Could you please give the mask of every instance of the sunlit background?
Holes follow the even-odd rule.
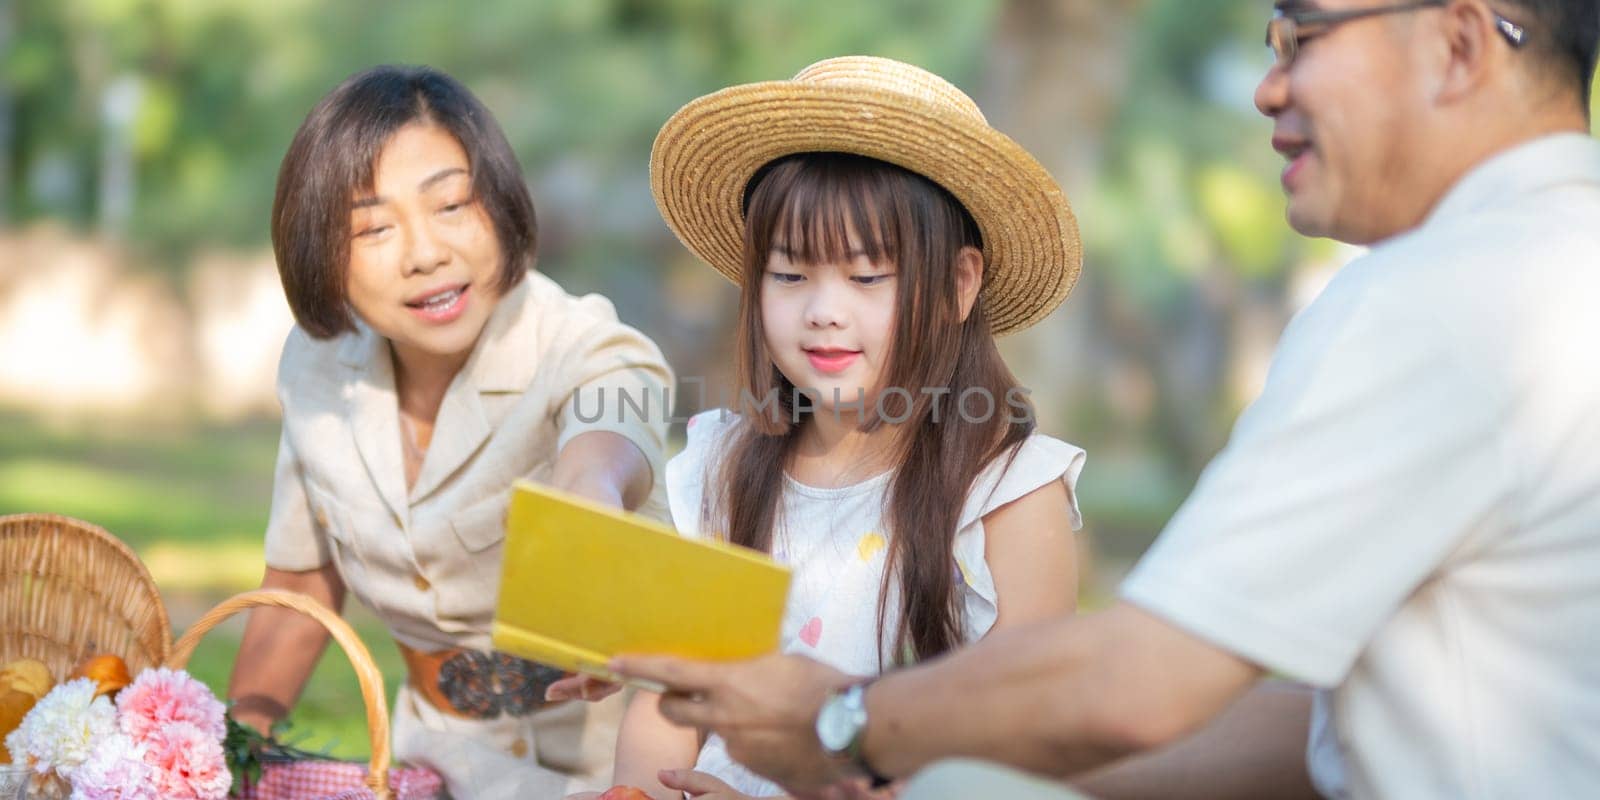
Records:
[[[821,57],[862,53],[896,57],[940,72],[975,98],[994,125],[1028,147],[1068,189],[1086,241],[1085,277],[1063,308],[1037,328],[1003,342],[1008,361],[1039,403],[1043,431],[1085,446],[1091,455],[1079,491],[1086,518],[1086,603],[1104,602],[1121,574],[1161,528],[1260,384],[1272,346],[1285,323],[1353,253],[1329,242],[1300,239],[1285,224],[1268,122],[1252,108],[1251,91],[1270,60],[1262,42],[1267,0],[942,0],[931,2],[675,0],[483,0],[473,3],[277,0],[0,0],[0,513],[49,510],[96,522],[130,543],[152,570],[180,629],[220,598],[257,584],[278,424],[272,377],[290,319],[268,248],[268,216],[277,167],[292,133],[316,99],[352,72],[384,62],[433,64],[466,82],[498,116],[525,168],[542,227],[539,267],[573,291],[599,291],[662,346],[678,373],[725,381],[736,291],[681,248],[659,219],[647,187],[647,154],[657,127],[685,101],[732,83],[785,78]],[[344,755],[366,750],[362,717],[348,669],[330,654],[296,716],[296,729]],[[238,628],[223,629],[202,652],[195,670],[221,690]],[[394,688],[401,675],[393,647],[370,616],[352,612]]]

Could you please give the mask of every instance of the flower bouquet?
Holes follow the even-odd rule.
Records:
[[[226,732],[225,708],[208,688],[181,670],[158,668],[144,671],[126,687],[88,677],[76,677],[55,687],[36,702],[4,742],[12,760],[30,771],[30,797],[82,800],[223,800],[234,783],[221,745]]]
[[[20,660],[0,671],[0,702],[21,712],[0,717],[0,762],[16,762],[0,779],[16,783],[0,790],[0,800],[23,797],[53,800],[219,800],[230,797],[264,800],[355,799],[379,796],[367,784],[367,765],[337,760],[279,742],[279,729],[267,736],[234,721],[211,690],[184,671],[164,667],[145,670],[131,682],[121,659],[107,654],[84,662],[66,682],[51,688],[49,673],[40,661]],[[427,769],[398,769],[389,774],[388,784],[395,797],[420,800],[438,797],[442,789],[440,777]]]

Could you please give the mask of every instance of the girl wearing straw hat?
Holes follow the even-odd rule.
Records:
[[[574,297],[531,268],[536,246],[534,209],[518,162],[493,116],[462,84],[432,68],[378,67],[353,76],[323,98],[299,128],[281,165],[271,233],[280,274],[297,323],[284,348],[277,386],[285,417],[265,546],[265,587],[299,590],[338,610],[349,593],[378,616],[398,643],[408,674],[395,699],[394,754],[440,771],[455,798],[549,797],[604,784],[608,776],[621,704],[546,703],[544,687],[559,674],[489,649],[510,484],[527,476],[603,502],[666,515],[658,478],[665,436],[665,412],[582,414],[625,392],[636,398],[664,391],[673,378],[654,343],[619,320],[602,296]],[[240,720],[264,727],[291,707],[328,639],[324,629],[293,613],[257,611],[246,629],[229,691]]]
[[[741,412],[707,411],[690,421],[687,449],[666,468],[669,500],[676,525],[687,535],[719,538],[770,552],[795,570],[781,644],[866,680],[892,666],[933,657],[1002,628],[1073,611],[1077,586],[1072,531],[1080,525],[1073,488],[1084,459],[1083,450],[1037,432],[1026,393],[1003,363],[994,339],[1036,323],[1064,301],[1080,271],[1076,224],[1062,191],[1034,158],[987,123],[975,104],[952,84],[915,67],[878,57],[820,61],[792,79],[733,87],[690,102],[665,123],[652,150],[652,188],[665,221],[690,250],[742,288],[737,345]],[[782,789],[739,766],[720,739],[673,727],[659,714],[657,694],[640,693],[629,707],[619,741],[616,782],[644,787],[656,797],[781,795]],[[847,757],[853,740],[846,724],[830,744]]]

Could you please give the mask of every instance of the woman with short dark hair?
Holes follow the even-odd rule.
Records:
[[[396,700],[394,749],[398,758],[438,769],[455,797],[550,796],[607,785],[619,706],[545,702],[544,689],[558,673],[489,649],[509,487],[518,477],[540,481],[607,503],[666,517],[657,482],[664,450],[669,368],[651,340],[618,321],[610,302],[599,296],[574,297],[531,268],[536,244],[535,214],[516,159],[496,121],[467,88],[429,68],[379,67],[354,75],[321,100],[296,132],[280,171],[272,219],[272,239],[284,288],[297,322],[285,346],[277,384],[284,420],[266,543],[264,588],[295,589],[340,609],[348,591],[378,616],[395,636],[409,672]],[[261,609],[247,627],[229,692],[239,719],[262,728],[288,713],[327,642],[319,625],[289,612]]]

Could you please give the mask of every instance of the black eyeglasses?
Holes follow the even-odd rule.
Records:
[[[1325,33],[1338,24],[1367,17],[1410,11],[1446,5],[1450,0],[1414,0],[1409,2],[1340,11],[1280,11],[1268,22],[1266,30],[1266,44],[1273,51],[1276,63],[1286,67],[1293,62],[1301,42]],[[1497,29],[1512,47],[1519,47],[1524,43],[1525,28],[1493,11]]]

